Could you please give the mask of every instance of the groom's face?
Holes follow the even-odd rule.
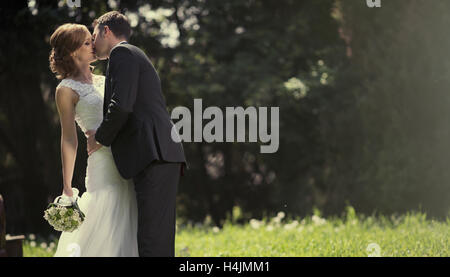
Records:
[[[103,60],[108,58],[110,49],[109,48],[109,44],[107,40],[107,37],[104,30],[100,30],[101,26],[99,24],[95,26],[93,34],[93,41],[95,52],[96,55],[98,59]]]

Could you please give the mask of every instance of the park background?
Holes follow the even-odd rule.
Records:
[[[280,107],[280,142],[278,152],[271,154],[260,154],[260,143],[183,143],[190,168],[179,184],[177,200],[177,213],[179,224],[206,223],[220,229],[230,220],[238,224],[261,218],[306,217],[314,213],[319,218],[351,216],[352,211],[362,215],[394,216],[417,211],[434,220],[448,223],[450,201],[450,1],[408,0],[382,1],[382,8],[368,8],[365,0],[268,0],[190,1],[186,0],[126,1],[81,1],[81,8],[70,8],[65,1],[35,0],[1,1],[0,8],[0,191],[5,200],[8,234],[57,235],[43,219],[43,210],[62,190],[60,151],[60,127],[54,99],[55,86],[59,83],[49,69],[49,37],[58,25],[69,22],[90,25],[95,18],[109,10],[118,10],[127,15],[134,30],[130,42],[145,51],[158,71],[169,111],[178,106],[187,106],[193,114],[193,98],[201,98],[204,106]],[[83,192],[87,156],[85,136],[79,129],[79,143],[73,185]],[[95,62],[96,73],[103,74],[105,62]],[[449,255],[448,239],[438,243],[447,243],[445,255]],[[439,232],[448,234],[449,229],[442,227]]]

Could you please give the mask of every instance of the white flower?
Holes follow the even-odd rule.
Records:
[[[250,222],[250,226],[254,229],[259,229],[262,224],[259,220],[253,219],[251,219]]]
[[[77,220],[81,219],[79,213],[77,212],[76,211],[72,217],[74,220],[79,221]]]
[[[295,220],[290,223],[285,225],[284,228],[286,230],[291,230],[295,228],[299,224],[297,220]]]
[[[313,214],[312,219],[313,223],[318,226],[322,225],[326,223],[326,220],[323,218],[318,217],[320,216],[314,215]]]
[[[57,214],[57,210],[54,208],[52,208],[48,211],[49,215],[53,216]]]
[[[279,213],[278,211],[277,218],[283,219],[285,217],[285,213],[283,211],[280,211]]]
[[[40,247],[45,249],[46,247],[47,249],[47,243],[44,242],[40,244]]]
[[[221,230],[216,226],[215,225],[212,229],[212,231],[215,233],[217,233]]]
[[[30,246],[32,247],[36,247],[36,242],[32,241],[31,243],[30,241]]]
[[[66,214],[67,210],[66,208],[61,208],[59,212],[60,216],[64,216]]]
[[[36,239],[36,236],[33,234],[29,234],[29,240],[33,240],[32,241]]]

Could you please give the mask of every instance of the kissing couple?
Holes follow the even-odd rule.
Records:
[[[86,192],[76,201],[85,215],[84,223],[73,232],[62,232],[54,257],[71,256],[75,247],[79,256],[97,257],[101,256],[114,257],[126,256],[131,257],[173,257],[175,249],[176,213],[176,196],[178,183],[187,165],[182,144],[172,139],[172,132],[178,135],[167,110],[158,75],[152,63],[142,50],[128,43],[131,32],[130,24],[124,15],[115,10],[101,16],[93,22],[93,35],[85,25],[68,23],[58,27],[50,37],[51,51],[49,59],[51,71],[61,80],[56,89],[55,99],[61,125],[61,152],[63,183],[63,194],[73,200],[78,197],[72,188],[72,180],[78,144],[76,123],[86,135],[88,156],[85,182]],[[106,76],[92,74],[90,64],[98,59],[109,59],[106,70]]]

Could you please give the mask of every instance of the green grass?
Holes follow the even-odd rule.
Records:
[[[202,224],[178,224],[176,240],[176,256],[207,257],[227,256],[278,257],[321,257],[325,256],[338,257],[366,257],[370,255],[388,257],[450,257],[450,236],[449,217],[445,222],[427,219],[426,214],[413,212],[401,216],[383,217],[365,217],[357,216],[353,208],[348,207],[346,216],[342,218],[335,217],[326,219],[320,217],[320,213],[316,211],[314,215],[306,218],[288,219],[280,212],[277,217],[264,219],[259,221],[254,219],[245,224],[235,224],[241,217],[239,208],[233,210],[233,216],[220,228],[211,225],[209,218]],[[54,252],[54,247],[49,247],[49,243],[41,246],[42,241],[37,240],[32,247],[33,240],[27,239],[24,245],[24,256],[52,256]],[[375,250],[369,250],[368,245],[375,243]]]

